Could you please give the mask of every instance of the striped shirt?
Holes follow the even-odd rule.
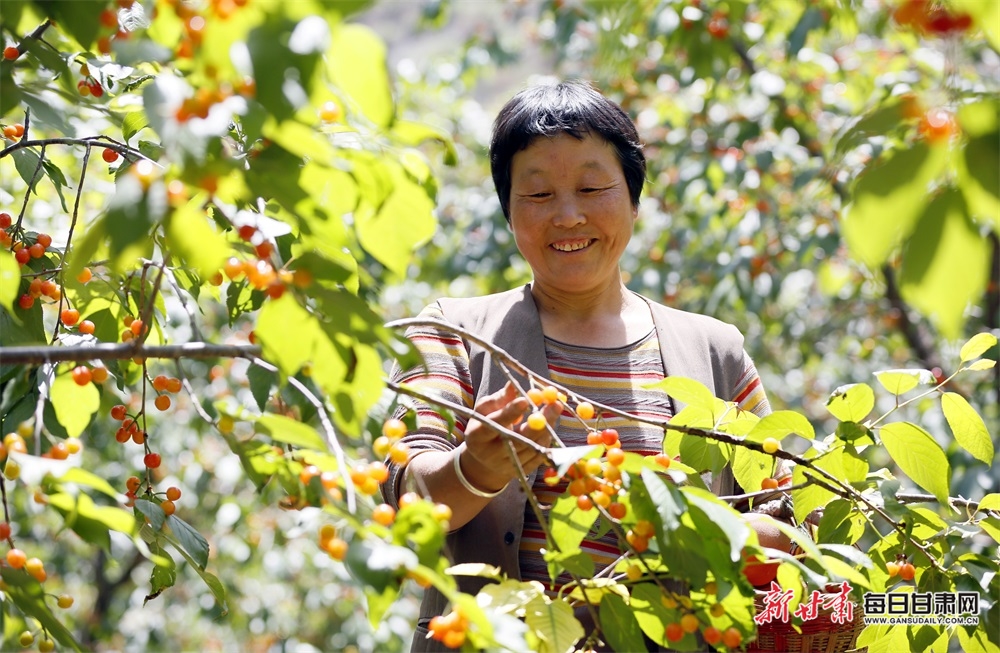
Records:
[[[663,391],[642,387],[663,380],[664,372],[658,338],[654,329],[637,342],[618,348],[595,348],[567,344],[545,337],[545,350],[551,380],[576,394],[635,415],[661,421],[669,420],[673,416],[669,398]],[[467,352],[461,337],[432,327],[411,327],[406,334],[424,357],[428,369],[418,367],[396,375],[396,381],[413,385],[423,392],[472,408],[475,397]],[[561,575],[553,585],[539,550],[545,546],[545,537],[530,503],[526,503],[519,555],[522,580],[537,580],[554,592],[571,579],[568,574]],[[591,424],[599,423],[601,428],[615,428],[624,450],[652,456],[662,450],[663,429],[608,414],[591,419]],[[769,412],[769,405],[752,360],[744,352],[744,369],[732,400],[741,408],[761,415]],[[454,432],[449,429],[448,421],[432,406],[419,402],[416,407],[418,432],[435,434],[457,443],[464,434],[468,420],[456,414]],[[596,573],[617,559],[622,549],[613,530],[596,539],[586,538],[580,548],[593,558]],[[566,446],[586,445],[586,428],[565,408],[555,431]],[[566,489],[566,481],[550,488],[539,474],[532,490],[543,508],[552,504]],[[439,307],[431,304],[421,312],[420,318],[445,319]]]

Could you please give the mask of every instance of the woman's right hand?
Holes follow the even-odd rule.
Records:
[[[476,487],[487,492],[500,490],[519,474],[517,467],[511,458],[509,448],[501,432],[482,421],[471,419],[465,433],[465,453],[460,448],[455,455],[461,455],[460,463],[466,479]],[[537,430],[530,428],[522,417],[531,405],[513,383],[509,382],[504,388],[479,400],[474,407],[476,412],[485,416],[500,426],[516,431],[542,448],[548,448],[552,442],[548,429]],[[545,460],[544,454],[525,443],[515,440],[510,440],[522,468],[527,472],[534,470]],[[554,426],[562,408],[559,402],[545,405],[542,411],[549,425]]]

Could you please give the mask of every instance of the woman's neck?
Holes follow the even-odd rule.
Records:
[[[619,280],[617,284],[599,291],[583,293],[560,293],[551,291],[533,282],[531,289],[539,314],[544,334],[549,337],[570,344],[585,346],[609,348],[625,346],[644,337],[653,327],[652,317],[647,303],[640,297],[631,292]]]

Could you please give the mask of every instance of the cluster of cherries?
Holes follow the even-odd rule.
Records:
[[[302,289],[312,283],[312,275],[308,270],[302,269],[290,270],[282,268],[276,270],[270,259],[274,251],[274,246],[261,231],[252,225],[239,226],[237,232],[241,239],[247,242],[254,248],[257,259],[242,260],[236,257],[230,257],[223,265],[222,274],[218,274],[209,281],[215,285],[222,284],[223,275],[233,282],[245,278],[253,288],[263,291],[272,299],[279,299],[290,284]]]
[[[0,563],[6,565],[15,570],[22,570],[41,584],[49,578],[43,562],[39,557],[30,557],[21,549],[13,546],[11,524],[6,521],[0,521],[0,540],[6,540],[12,545]],[[30,436],[33,430],[30,423],[24,422],[18,428],[17,432],[8,433],[0,444],[0,460],[7,458],[4,468],[4,477],[10,481],[16,481],[20,476],[21,469],[16,460],[8,457],[8,452],[27,453],[25,438]],[[65,459],[71,454],[79,452],[82,446],[78,438],[68,438],[67,440],[53,444],[48,451],[42,454],[42,458]],[[19,643],[25,647],[31,646],[37,637],[29,629],[19,635]],[[56,644],[45,634],[38,643],[40,651],[44,653],[54,650]],[[59,608],[66,609],[73,605],[74,599],[71,595],[63,594],[55,598]],[[36,491],[35,501],[45,502],[44,496]],[[0,579],[0,591],[6,590],[5,582]]]
[[[951,13],[946,6],[931,0],[903,0],[892,13],[895,23],[913,29],[919,33],[940,36],[959,34],[967,31],[972,27],[973,21],[970,15],[966,13]]]
[[[914,565],[908,561],[905,555],[900,554],[892,561],[886,564],[887,573],[890,578],[894,578],[898,576],[901,580],[908,582],[914,579],[916,570]]]

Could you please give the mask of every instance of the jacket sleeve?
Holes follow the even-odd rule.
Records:
[[[394,367],[390,376],[393,382],[408,385],[426,395],[438,396],[450,402],[472,408],[474,397],[469,368],[469,353],[462,338],[444,329],[420,326],[408,329],[405,336],[415,345],[425,364],[404,371]],[[416,415],[417,427],[400,440],[409,446],[411,458],[429,450],[448,451],[459,445],[467,423],[466,418],[455,415],[453,425],[437,406],[413,398],[409,398],[396,410],[395,417],[401,417],[412,410]],[[405,465],[397,465],[388,460],[389,477],[381,487],[384,500],[394,507],[398,507],[398,498],[402,491],[401,486]],[[422,318],[444,320],[439,304],[435,303],[427,307],[418,315]]]

